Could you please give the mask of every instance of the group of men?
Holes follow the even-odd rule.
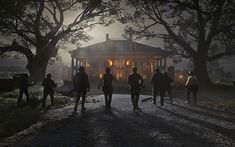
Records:
[[[47,96],[49,95],[51,99],[51,105],[54,106],[54,90],[56,87],[56,85],[54,81],[51,77],[52,77],[51,74],[47,74],[47,76],[43,81],[42,83],[43,87],[43,92],[42,105],[42,109],[45,108],[46,104]],[[17,102],[17,106],[20,106],[22,99],[24,93],[26,95],[26,99],[27,103],[28,104],[30,100],[29,97],[29,93],[28,89],[30,85],[33,85],[29,83],[29,76],[26,74],[24,75],[20,78],[19,85],[19,96]]]
[[[171,86],[171,83],[173,83],[173,81],[171,77],[166,73],[168,72],[161,73],[160,69],[156,69],[154,74],[153,75],[151,82],[153,86],[153,103],[156,104],[156,99],[157,95],[160,95],[160,103],[162,107],[164,104],[165,93],[167,92],[169,96],[171,104],[173,101]],[[75,105],[74,110],[76,112],[81,95],[82,97],[82,111],[85,111],[85,106],[84,108],[86,94],[90,91],[90,87],[88,75],[86,74],[85,69],[82,65],[79,70],[76,74],[73,80],[74,86],[77,93]],[[144,81],[141,75],[137,73],[137,69],[135,66],[133,69],[133,73],[131,73],[128,77],[128,83],[130,87],[132,106],[133,104],[133,111],[140,110],[138,104],[141,89],[144,88]],[[105,106],[110,109],[112,99],[113,89],[113,81],[117,81],[113,75],[111,74],[111,70],[108,66],[105,70],[106,72],[102,77],[98,85],[98,88],[103,90],[102,91],[104,92],[105,102]],[[195,100],[195,105],[197,102],[197,97],[198,85],[196,76],[191,72],[190,71],[188,79],[186,83],[186,89],[187,93],[188,103],[190,103],[190,94],[193,93]]]
[[[164,104],[165,93],[167,92],[169,96],[171,104],[173,101],[171,85],[174,82],[170,76],[166,72],[162,73],[157,67],[152,77],[151,82],[153,86],[153,104],[156,104],[156,99],[159,94],[160,98],[160,105],[163,106]],[[73,80],[74,85],[74,89],[77,93],[74,110],[75,113],[77,110],[78,104],[80,100],[80,97],[82,97],[82,106],[81,108],[83,112],[85,109],[85,105],[84,107],[86,95],[90,90],[90,84],[89,79],[84,67],[82,65],[79,70],[76,74]],[[128,77],[129,88],[131,95],[131,101],[133,106],[133,110],[140,110],[138,105],[140,93],[141,89],[144,88],[144,81],[141,75],[137,72],[137,68],[134,66],[133,71]],[[106,72],[102,77],[97,87],[104,92],[105,102],[105,106],[110,109],[112,99],[113,89],[113,81],[117,81],[111,73],[111,70],[108,66],[105,70]],[[42,84],[44,88],[43,90],[42,107],[43,109],[46,104],[47,96],[49,95],[51,99],[51,105],[54,106],[54,90],[56,86],[55,82],[51,79],[51,74],[47,74],[47,77],[43,80]],[[188,79],[185,85],[187,93],[187,102],[190,103],[190,94],[192,93],[194,96],[194,104],[198,103],[197,102],[197,98],[198,84],[196,76],[190,71]],[[20,88],[19,96],[17,102],[18,107],[22,100],[23,93],[26,97],[27,103],[29,103],[29,95],[28,88],[30,85],[28,81],[28,75],[24,75],[21,79],[19,83],[19,90]]]

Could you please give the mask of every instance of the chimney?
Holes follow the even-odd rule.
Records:
[[[110,40],[109,35],[107,32],[106,37],[106,41]]]

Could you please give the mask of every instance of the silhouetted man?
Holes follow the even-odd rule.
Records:
[[[172,78],[169,76],[167,72],[164,72],[164,76],[165,88],[166,93],[167,92],[170,99],[170,103],[174,102],[173,101],[172,92],[171,83],[173,83],[174,82]]]
[[[158,68],[155,71],[155,72],[152,78],[151,82],[153,85],[153,94],[154,100],[153,98],[153,103],[156,104],[156,99],[157,95],[160,95],[160,103],[162,107],[164,105],[165,89],[166,86],[165,85],[164,75],[162,74]]]
[[[99,83],[99,87],[98,85],[99,90],[101,86],[102,88],[103,93],[104,91],[105,100],[105,104],[107,108],[110,108],[111,103],[112,99],[113,88],[112,83],[113,81],[117,81],[116,80],[112,74],[111,73],[110,74],[111,70],[108,66],[105,71],[106,71],[106,74],[104,74],[100,82]]]
[[[134,111],[139,109],[138,104],[139,99],[140,91],[143,86],[144,81],[142,77],[137,73],[137,69],[135,66],[133,69],[133,73],[129,75],[128,79],[128,83],[130,86],[131,98],[133,106],[133,109]]]
[[[75,104],[74,111],[77,112],[77,109],[80,98],[82,95],[82,111],[86,110],[85,109],[84,104],[85,104],[85,100],[87,92],[90,90],[90,85],[88,76],[85,72],[85,69],[82,65],[79,69],[79,70],[78,74],[77,72],[73,80],[75,89],[77,93],[76,100]]]
[[[47,74],[47,77],[48,78],[44,79],[42,84],[44,88],[43,95],[42,104],[42,108],[44,108],[46,104],[47,97],[48,95],[50,96],[51,104],[53,107],[54,105],[54,89],[56,88],[56,84],[55,84],[54,80],[51,79],[52,75],[51,77],[51,74]]]
[[[29,102],[29,92],[28,91],[29,83],[28,78],[30,77],[26,74],[24,75],[20,78],[19,85],[19,96],[17,102],[17,106],[19,106],[21,101],[22,101],[23,94],[27,95],[26,96],[26,100],[28,104]]]
[[[195,104],[194,102],[195,106],[197,104],[197,100],[198,86],[198,82],[197,78],[194,74],[193,72],[189,72],[189,76],[187,80],[185,85],[186,87],[187,97],[189,105],[190,103],[190,94],[192,93],[194,97],[194,100]]]

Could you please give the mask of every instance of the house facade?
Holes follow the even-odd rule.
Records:
[[[72,79],[79,68],[79,66],[84,66],[91,80],[99,79],[105,72],[105,67],[110,67],[114,76],[120,81],[126,81],[128,76],[132,71],[133,66],[138,68],[138,72],[142,75],[145,80],[149,80],[153,73],[155,68],[160,68],[166,71],[167,67],[167,57],[169,54],[169,52],[162,50],[162,49],[135,42],[131,40],[113,40],[109,39],[109,35],[106,33],[106,41],[92,45],[76,49],[69,52],[71,55],[71,77]]]

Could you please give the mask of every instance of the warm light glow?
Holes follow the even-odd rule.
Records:
[[[130,63],[129,59],[126,63],[126,64],[128,67]]]
[[[183,75],[179,75],[179,78],[182,79],[183,79]]]
[[[102,76],[102,72],[99,76],[101,79],[103,75]]]
[[[113,65],[113,61],[109,59],[108,62],[109,66],[112,66]]]

